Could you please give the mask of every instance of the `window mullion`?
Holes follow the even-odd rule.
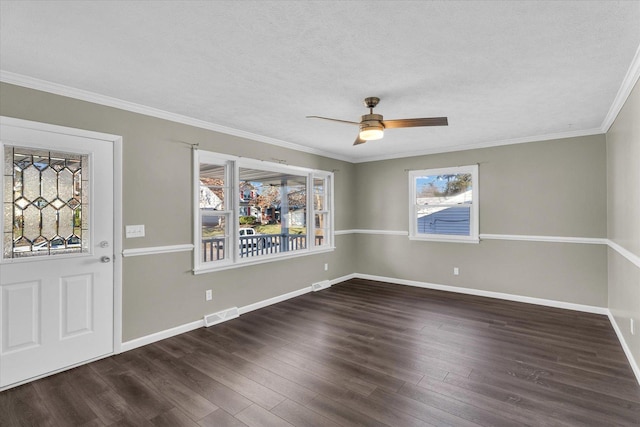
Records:
[[[307,250],[311,250],[314,249],[315,243],[315,236],[316,232],[315,227],[315,207],[313,198],[314,196],[314,176],[312,172],[307,175],[306,192],[306,203],[307,207],[306,212],[306,221],[307,225],[306,230],[307,238]]]
[[[239,166],[237,161],[228,161],[228,168],[230,187],[230,191],[229,204],[228,208],[231,212],[230,218],[231,220],[230,234],[229,238],[231,253],[230,257],[235,264],[239,259],[239,249],[237,246],[239,237],[239,190],[240,192],[239,183]]]

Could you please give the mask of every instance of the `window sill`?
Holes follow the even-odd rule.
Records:
[[[335,247],[331,246],[331,247],[322,248],[311,250],[303,251],[293,254],[281,255],[267,256],[254,260],[244,260],[234,263],[217,266],[204,266],[193,269],[193,274],[196,275],[232,269],[239,268],[284,260],[306,256],[330,252],[334,252]]]
[[[471,237],[457,238],[449,236],[447,237],[427,236],[421,237],[423,236],[411,236],[410,234],[409,238],[410,240],[419,241],[440,242],[455,243],[478,244],[480,243],[480,239],[477,237]]]

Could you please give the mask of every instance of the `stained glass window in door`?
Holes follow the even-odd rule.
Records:
[[[89,231],[88,227],[89,209],[89,167],[88,156],[79,154],[62,153],[11,146],[4,147],[3,232],[3,258],[15,258],[89,252]]]

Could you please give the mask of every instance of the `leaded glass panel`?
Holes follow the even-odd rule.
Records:
[[[4,158],[3,219],[3,258],[11,258],[89,252],[89,192],[88,155],[68,154],[17,147],[6,146]]]
[[[43,183],[42,195],[44,199],[50,201],[54,200],[57,196],[57,173],[53,168],[48,168],[42,172],[41,176]]]
[[[33,240],[40,235],[40,216],[41,218],[40,210],[35,206],[29,206],[22,211],[23,224],[22,225],[22,235],[28,239]]]
[[[40,172],[35,166],[31,165],[22,171],[22,180],[21,184],[22,191],[22,195],[30,202],[36,199],[40,194],[41,187]]]
[[[73,194],[73,176],[71,172],[67,169],[62,169],[58,174],[58,196],[63,202],[67,202],[72,198]]]
[[[42,235],[47,236],[54,236],[57,234],[57,230],[56,226],[57,222],[57,210],[52,206],[50,205],[41,210],[42,216]]]
[[[65,206],[58,211],[58,234],[67,237],[71,237],[73,233],[73,228],[74,222],[73,211],[69,207]]]

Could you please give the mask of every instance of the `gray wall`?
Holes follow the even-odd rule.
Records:
[[[335,222],[337,230],[351,228],[351,194],[355,168],[352,164],[218,133],[155,118],[3,83],[0,87],[0,115],[123,136],[123,224],[145,224],[146,238],[124,239],[124,249],[184,244],[192,243],[192,151],[185,143],[199,143],[201,149],[266,160],[279,159],[293,165],[335,171]],[[204,315],[234,306],[240,307],[302,288],[321,280],[340,277],[353,272],[351,260],[353,235],[336,236],[336,251],[277,262],[194,276],[192,272],[192,256],[190,252],[123,258],[123,337],[125,341],[201,319]],[[214,301],[204,302],[205,289],[213,289]],[[324,263],[329,263],[329,272],[323,271]]]
[[[594,237],[606,237],[606,160],[604,135],[524,144],[359,164],[353,164],[290,150],[133,113],[11,85],[0,84],[0,115],[124,136],[124,224],[146,224],[146,238],[124,240],[125,249],[192,243],[191,151],[183,142],[200,144],[201,149],[268,160],[284,158],[289,164],[335,171],[336,229],[408,230],[407,170],[480,163],[480,233]],[[603,245],[501,241],[483,241],[478,245],[408,241],[406,236],[349,234],[336,236],[335,252],[193,276],[191,252],[125,258],[123,268],[123,337],[125,341],[201,319],[203,315],[233,306],[240,307],[304,287],[320,280],[340,277],[355,272],[600,306],[607,306],[607,251]],[[213,289],[214,301],[204,302],[204,289]],[[452,276],[452,267],[460,267],[460,276]],[[322,271],[325,261],[331,265],[328,272]]]
[[[408,231],[408,185],[407,170],[479,164],[480,198],[480,234],[493,234],[606,238],[606,147],[604,135],[505,146],[359,164],[356,168],[356,229]],[[603,307],[607,306],[607,251],[604,245],[487,240],[474,244],[411,241],[403,236],[359,234],[356,239],[358,272],[396,278],[471,288]],[[460,276],[453,276],[453,267],[460,267]]]
[[[640,255],[640,87],[637,83],[635,87],[606,136],[607,142],[607,160],[608,238],[630,252],[637,260]],[[609,307],[638,365],[640,365],[640,267],[621,255],[613,249],[609,249],[608,260],[608,287]],[[635,320],[635,335],[630,332],[630,318]]]

